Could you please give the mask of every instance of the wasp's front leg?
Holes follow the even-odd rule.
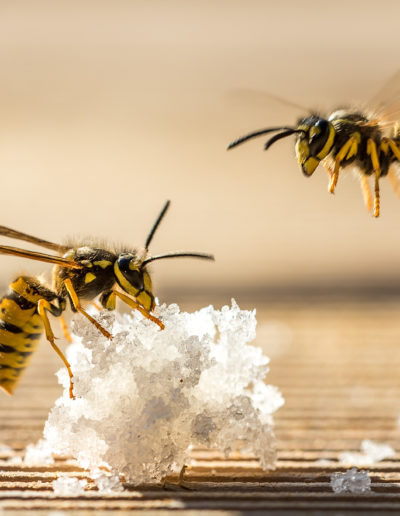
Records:
[[[110,310],[114,310],[116,306],[116,297],[118,297],[124,302],[128,305],[134,310],[138,310],[142,315],[156,324],[157,324],[162,331],[165,327],[161,320],[160,320],[154,316],[149,312],[142,307],[139,303],[127,295],[115,290],[110,290],[103,293],[100,298],[100,302],[106,309]]]
[[[68,277],[64,282],[65,287],[70,297],[71,302],[76,311],[77,311],[83,315],[107,338],[111,340],[112,336],[106,329],[89,314],[83,309],[81,305],[78,297],[70,279]]]

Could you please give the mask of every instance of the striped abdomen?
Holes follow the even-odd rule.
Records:
[[[31,355],[36,349],[43,332],[43,325],[42,320],[37,311],[37,302],[43,297],[43,292],[54,295],[50,290],[45,287],[35,278],[19,277],[10,286],[9,291],[0,301],[0,385],[7,393],[12,394],[23,372],[29,363]]]

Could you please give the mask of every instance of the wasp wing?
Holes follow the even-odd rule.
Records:
[[[15,239],[26,241],[37,245],[60,253],[64,253],[69,250],[69,247],[63,245],[50,242],[19,231],[10,228],[5,226],[0,226],[0,235]]]
[[[225,95],[231,103],[242,105],[254,105],[257,109],[264,108],[270,108],[272,103],[277,103],[289,108],[291,111],[296,110],[303,116],[313,113],[315,110],[274,94],[266,91],[248,88],[235,88],[229,90]]]
[[[78,269],[83,268],[83,266],[75,261],[60,257],[46,254],[13,247],[9,246],[0,246],[0,254],[6,254],[30,259],[60,265],[67,268]]]
[[[393,125],[396,121],[400,119],[400,69],[394,74],[389,79],[378,92],[368,103],[368,107],[373,110],[377,120],[382,125]]]

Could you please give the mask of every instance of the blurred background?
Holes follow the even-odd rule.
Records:
[[[268,93],[329,114],[337,105],[368,101],[399,68],[398,38],[400,6],[399,2],[339,1],[327,4],[315,0],[291,1],[121,1],[26,1],[0,3],[0,121],[1,223],[55,242],[69,236],[89,235],[142,247],[148,231],[166,199],[172,199],[171,209],[154,239],[151,251],[194,250],[215,253],[216,263],[181,259],[153,264],[155,289],[162,300],[180,302],[188,296],[200,295],[207,300],[296,297],[322,293],[326,296],[400,294],[400,242],[399,237],[400,203],[386,181],[382,180],[382,216],[376,221],[366,212],[358,181],[350,174],[341,175],[335,197],[327,193],[328,176],[321,166],[311,178],[304,178],[295,161],[293,139],[282,140],[264,154],[262,138],[226,153],[228,142],[257,128],[294,123],[303,112],[272,99]],[[16,273],[50,271],[50,266],[1,256],[1,285],[4,289]]]
[[[350,173],[342,173],[334,197],[328,193],[328,176],[321,166],[310,179],[303,176],[294,157],[294,138],[282,139],[265,154],[262,137],[227,153],[227,144],[241,135],[260,128],[294,124],[310,107],[327,114],[343,104],[367,103],[399,69],[400,4],[397,0],[275,1],[105,0],[0,1],[0,223],[52,241],[84,235],[143,247],[147,234],[165,201],[171,198],[172,206],[151,244],[151,253],[190,250],[215,253],[216,263],[180,259],[155,262],[152,267],[155,290],[161,301],[174,302],[191,311],[212,302],[218,307],[235,297],[242,309],[257,307],[258,343],[272,359],[268,381],[281,389],[287,404],[278,412],[276,431],[280,457],[292,459],[291,451],[305,451],[306,460],[335,459],[341,451],[358,450],[363,438],[375,439],[398,447],[400,436],[400,344],[400,237],[400,202],[385,179],[381,181],[381,217],[375,220],[365,209],[358,180]],[[43,342],[13,399],[1,396],[0,441],[19,449],[40,438],[47,412],[61,392],[53,373],[62,366],[58,356]],[[52,266],[0,255],[0,288],[4,291],[12,279],[21,272],[50,273]],[[305,107],[304,111],[272,99],[273,94]],[[62,333],[54,320],[55,335]],[[5,238],[4,244],[19,245]]]

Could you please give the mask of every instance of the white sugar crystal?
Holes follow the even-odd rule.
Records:
[[[357,468],[353,468],[343,473],[338,472],[331,475],[331,486],[334,492],[337,493],[350,492],[356,494],[362,494],[371,491],[371,480],[369,476],[369,472],[363,470],[358,472]]]
[[[390,445],[377,443],[373,441],[369,440],[363,440],[361,444],[361,450],[369,457],[373,460],[373,463],[381,461],[394,456],[395,454],[394,449]]]
[[[85,486],[87,485],[87,481],[84,479],[80,479],[63,475],[58,478],[52,482],[52,485],[54,492],[57,496],[79,496],[83,494]]]
[[[14,451],[11,447],[5,444],[1,443],[0,444],[0,455],[12,455]]]
[[[104,494],[107,494],[124,491],[124,488],[117,474],[110,473],[100,469],[95,470],[90,472],[90,476],[93,480],[99,491]]]
[[[188,457],[188,446],[214,447],[226,453],[239,450],[257,455],[263,468],[273,467],[275,458],[272,414],[283,404],[283,398],[275,387],[264,385],[269,360],[260,349],[249,344],[255,337],[256,321],[255,312],[243,311],[232,300],[232,307],[223,307],[220,312],[210,306],[193,313],[180,312],[178,305],[163,306],[156,308],[156,314],[166,325],[162,332],[158,326],[135,311],[125,316],[112,311],[94,314],[101,323],[114,336],[111,341],[102,336],[95,327],[82,316],[74,318],[75,341],[67,352],[74,374],[76,400],[70,400],[68,394],[69,383],[66,370],[58,373],[65,390],[49,414],[44,433],[49,449],[55,453],[75,456],[83,467],[93,470],[103,465],[125,476],[126,480],[137,483],[159,481],[166,475],[181,469]]]
[[[386,444],[382,444],[369,440],[362,440],[361,447],[362,452],[344,452],[339,455],[339,462],[346,464],[351,464],[357,466],[364,465],[362,466],[372,465],[387,458],[392,458],[395,454],[394,448]]]
[[[45,440],[41,439],[35,444],[30,444],[26,447],[25,451],[24,464],[29,466],[46,464],[46,465],[54,463],[51,451],[49,448],[48,444]]]

